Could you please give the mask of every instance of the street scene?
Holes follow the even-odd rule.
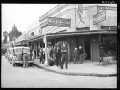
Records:
[[[1,62],[1,87],[4,88],[117,88],[117,4],[2,4],[2,29]],[[41,11],[36,11],[36,8]]]
[[[21,65],[17,65],[19,66],[14,67],[10,64],[9,64],[7,59],[3,56],[2,55],[2,60],[1,81],[2,79],[1,86],[4,88],[116,88],[117,86],[117,77],[101,77],[85,76],[71,76],[59,74],[52,72],[47,71],[43,69],[39,69],[35,66],[30,66],[30,67],[25,69],[21,67],[23,66]]]

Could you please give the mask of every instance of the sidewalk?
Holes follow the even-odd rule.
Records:
[[[117,64],[112,64],[104,66],[106,65],[101,65],[97,64],[100,62],[96,62],[94,61],[95,62],[89,61],[87,61],[82,64],[76,64],[70,63],[69,62],[68,67],[67,71],[64,67],[64,69],[61,69],[55,65],[53,66],[47,66],[47,68],[44,64],[40,64],[39,61],[39,59],[35,59],[34,62],[35,66],[36,64],[37,66],[50,71],[62,74],[71,75],[75,75],[90,76],[104,76],[102,77],[107,76],[116,76],[117,74]]]

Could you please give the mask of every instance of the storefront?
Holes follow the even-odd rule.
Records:
[[[108,30],[104,31],[106,30],[100,31],[96,30],[94,31],[90,31],[76,32],[72,32],[56,33],[48,33],[47,36],[47,44],[51,43],[50,44],[54,47],[55,44],[60,41],[66,41],[68,44],[68,49],[69,49],[68,51],[69,61],[73,61],[72,56],[74,48],[77,47],[82,46],[83,48],[83,52],[87,54],[87,56],[85,60],[98,61],[99,59],[99,46],[102,44],[105,48],[106,54],[108,54],[109,49],[112,53],[111,55],[117,56],[116,55],[116,47],[112,47],[117,45],[116,36],[117,31],[115,30]],[[35,38],[37,39],[32,41],[34,42],[32,42],[35,47],[36,44],[34,43],[38,43],[38,47],[42,47],[43,48],[45,47],[44,42],[42,42],[44,36],[42,37]],[[108,42],[110,46],[108,48]],[[37,54],[39,51],[39,49],[36,50],[38,50]],[[40,56],[38,55],[37,55],[38,57]]]
[[[99,46],[102,44],[105,48],[106,53],[111,53],[111,51],[113,56],[113,51],[116,57],[116,48],[110,48],[113,47],[117,43],[116,39],[117,38],[112,38],[115,37],[117,33],[117,30],[115,29],[106,29],[101,28],[101,26],[106,27],[116,27],[116,7],[113,9],[109,8],[105,9],[107,11],[101,11],[97,9],[101,6],[99,6],[83,7],[83,5],[75,4],[62,4],[57,6],[41,17],[39,18],[39,22],[38,24],[40,28],[41,35],[37,36],[34,38],[28,41],[29,42],[31,42],[32,48],[33,46],[36,54],[36,57],[39,57],[39,48],[42,47],[47,49],[47,46],[50,42],[54,48],[55,43],[59,42],[60,41],[66,41],[68,44],[68,51],[69,61],[72,61],[72,54],[75,47],[83,46],[83,52],[87,54],[87,56],[85,59],[85,60],[98,61],[99,59]],[[82,8],[83,9],[83,13],[80,13],[80,8]],[[109,13],[114,13],[115,15],[115,16],[111,16],[114,15]],[[108,49],[107,44],[109,44],[110,45]],[[82,19],[81,15],[83,16],[83,21]],[[112,22],[113,19],[115,23]]]
[[[110,56],[114,57],[114,60],[116,60],[117,54],[117,35],[116,34],[113,34],[109,35],[102,35],[102,41],[101,41],[106,54],[108,55],[106,56]]]

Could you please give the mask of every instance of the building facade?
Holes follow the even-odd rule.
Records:
[[[117,38],[117,7],[110,6],[98,5],[89,6],[82,4],[59,4],[54,8],[46,13],[37,20],[36,21],[36,22],[31,25],[30,26],[29,34],[31,34],[35,36],[27,41],[30,43],[28,44],[32,46],[35,51],[36,57],[39,56],[39,49],[40,47],[44,47],[47,48],[47,43],[51,43],[53,46],[59,41],[66,41],[68,44],[68,51],[69,61],[72,61],[72,54],[75,47],[82,46],[84,51],[87,55],[86,60],[92,60],[90,61],[99,60],[99,46],[101,45],[105,46],[104,47],[107,54],[109,50],[110,51],[113,53],[112,55],[116,56]]]

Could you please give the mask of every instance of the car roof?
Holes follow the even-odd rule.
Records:
[[[30,47],[18,46],[20,47],[14,47],[14,49],[21,48],[31,49],[30,48]]]
[[[14,49],[11,47],[7,48],[10,49]]]

